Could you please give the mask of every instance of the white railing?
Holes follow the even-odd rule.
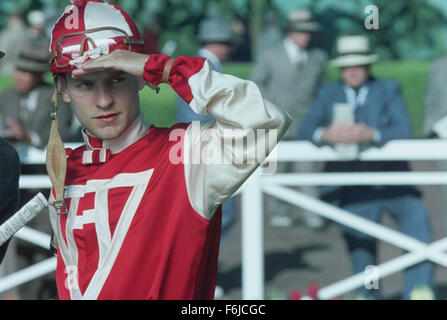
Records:
[[[263,193],[266,193],[320,215],[326,218],[358,230],[409,251],[410,252],[378,266],[379,277],[385,277],[425,260],[429,260],[447,267],[447,255],[443,253],[447,248],[447,238],[429,244],[425,244],[391,229],[375,223],[288,188],[292,186],[317,185],[422,185],[447,185],[447,172],[417,172],[355,173],[281,173],[273,175],[263,175],[261,167],[240,189],[242,196],[242,299],[264,299]],[[405,160],[417,161],[430,160],[447,160],[447,140],[401,140],[391,142],[381,148],[372,148],[360,153],[358,159],[372,161]],[[278,147],[277,161],[340,161],[341,157],[328,146],[319,148],[308,142],[281,142]],[[0,279],[0,293],[54,271],[56,263],[55,258],[51,258]],[[358,274],[321,289],[318,296],[322,299],[328,299],[352,290],[363,285],[365,280],[365,274]],[[45,164],[45,151],[24,147],[17,147],[23,164]],[[49,236],[25,227],[17,233],[16,237],[43,247],[48,248]],[[51,183],[46,175],[25,176],[20,177],[20,187],[24,189],[49,188]]]
[[[443,253],[447,248],[447,238],[429,244],[425,244],[401,233],[338,208],[289,188],[293,186],[318,185],[435,185],[447,185],[447,172],[413,172],[335,173],[281,173],[273,175],[262,175],[263,169],[261,168],[241,188],[242,200],[242,299],[264,299],[264,258],[263,235],[263,193],[268,194],[334,221],[360,231],[409,251],[409,253],[377,266],[378,276],[382,278],[426,260],[434,262],[447,268],[447,255]],[[383,148],[371,148],[360,153],[357,159],[364,161],[379,161],[402,160],[420,161],[427,160],[447,160],[447,140],[398,140],[387,143]],[[344,160],[329,146],[317,147],[310,142],[281,142],[278,147],[277,162],[320,161],[328,162]],[[361,273],[340,281],[319,290],[319,299],[330,299],[355,289],[365,284],[366,274]]]

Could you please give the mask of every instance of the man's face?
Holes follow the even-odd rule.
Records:
[[[16,69],[13,76],[15,88],[18,93],[25,94],[29,93],[30,91],[40,84],[42,80],[42,76],[40,73],[36,73],[24,71],[19,69]]]
[[[225,43],[210,43],[205,46],[205,48],[206,48],[215,54],[221,62],[223,62],[228,60],[232,51],[232,47],[229,44]]]
[[[311,34],[308,32],[304,32],[290,31],[288,34],[289,39],[302,49],[306,49],[308,46],[311,39]]]
[[[71,104],[74,112],[78,119],[88,132],[98,138],[105,140],[109,140],[117,138],[125,131],[138,115],[140,111],[138,91],[144,87],[144,81],[130,74],[116,71],[109,69],[105,71],[89,73],[78,79],[73,79],[69,73],[66,74],[65,79],[59,77],[58,83],[61,94],[64,101]]]
[[[367,66],[350,66],[352,67],[348,67],[342,68],[341,72],[343,80],[346,84],[355,89],[359,88],[365,83],[369,76],[369,67]]]

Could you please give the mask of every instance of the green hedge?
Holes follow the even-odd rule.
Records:
[[[415,137],[420,137],[422,130],[423,112],[423,108],[428,72],[430,63],[413,62],[404,61],[400,62],[381,62],[373,66],[373,72],[375,76],[396,79],[402,86],[404,99],[406,102],[411,119]],[[160,93],[156,94],[153,90],[146,88],[141,92],[141,99],[142,111],[147,121],[152,124],[163,127],[170,126],[175,123],[176,115],[175,117],[176,97],[175,92],[167,85],[162,85]],[[229,63],[224,66],[224,72],[246,79],[248,78],[251,70],[251,63]],[[0,90],[12,86],[12,79],[8,77],[0,77]],[[332,81],[339,79],[339,71],[331,67],[328,67],[328,78]]]
[[[375,76],[395,79],[402,85],[403,97],[406,103],[412,122],[413,129],[415,137],[420,137],[422,133],[422,124],[424,116],[423,111],[423,107],[425,95],[426,85],[430,63],[413,62],[404,61],[400,62],[383,62],[375,64],[372,71]],[[157,95],[149,89],[145,89],[142,94],[142,99],[143,111],[148,121],[157,125],[164,126],[169,126],[175,122],[175,94],[171,88],[167,86],[163,86],[159,95]],[[247,63],[230,63],[225,65],[224,70],[226,73],[235,75],[245,79],[248,79],[251,69],[251,64]],[[328,77],[330,81],[335,81],[339,79],[339,70],[328,66]]]

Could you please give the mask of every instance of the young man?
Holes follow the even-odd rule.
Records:
[[[61,17],[53,29],[51,65],[63,100],[71,103],[75,114],[84,126],[83,133],[85,145],[75,150],[67,150],[67,173],[63,182],[64,156],[56,157],[60,154],[55,129],[49,142],[50,150],[49,172],[55,186],[50,200],[55,206],[50,215],[57,242],[58,265],[55,274],[60,299],[212,299],[214,294],[220,233],[221,203],[231,196],[254,171],[271,149],[257,133],[265,131],[268,136],[282,136],[289,125],[289,118],[274,105],[264,100],[253,83],[211,71],[206,59],[180,57],[175,60],[163,55],[145,55],[140,35],[132,19],[118,5],[95,1],[75,1],[74,6]],[[198,128],[188,124],[162,129],[147,125],[140,112],[138,91],[144,87],[145,82],[153,86],[166,82],[198,113],[212,115],[217,119]],[[207,163],[211,157],[231,158],[235,153],[248,157],[248,162],[235,164]],[[262,157],[253,159],[254,149],[262,151]],[[73,28],[77,17],[79,24]]]

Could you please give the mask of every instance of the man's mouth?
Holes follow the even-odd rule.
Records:
[[[100,120],[102,122],[109,123],[115,121],[119,114],[120,113],[107,113],[109,114],[105,114],[95,117],[95,119]]]

